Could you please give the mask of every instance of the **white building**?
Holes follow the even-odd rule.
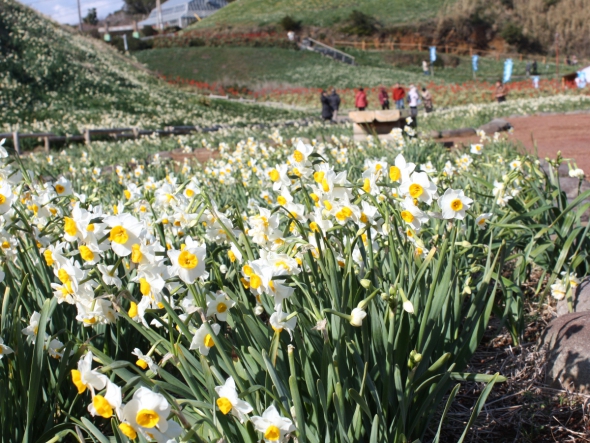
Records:
[[[161,19],[162,27],[173,26],[177,26],[183,28],[197,20],[197,16],[201,19],[209,16],[228,4],[227,0],[170,0],[161,4]],[[147,19],[138,23],[140,29],[146,26],[158,27],[159,21],[157,8],[150,13]]]

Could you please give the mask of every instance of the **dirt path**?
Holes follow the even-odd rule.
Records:
[[[535,153],[533,139],[537,146],[537,153],[540,158],[550,157],[555,158],[559,150],[564,158],[572,158],[576,160],[579,168],[583,169],[587,177],[590,177],[590,114],[558,114],[555,115],[521,116],[506,118],[515,128],[509,138],[522,144],[530,153]],[[453,141],[457,144],[467,144],[477,141],[477,137],[468,137],[445,139],[441,141]]]
[[[559,150],[564,158],[571,158],[575,159],[579,167],[585,171],[586,175],[590,177],[590,114],[573,114],[569,115],[550,115],[519,117],[513,117],[508,119],[514,128],[514,133],[509,137],[522,143],[530,153],[535,153],[533,138],[537,146],[538,154],[540,158],[550,157],[555,158]]]

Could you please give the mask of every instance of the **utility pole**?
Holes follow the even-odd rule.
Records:
[[[555,36],[555,42],[556,62],[556,74],[558,80],[559,78],[559,33],[556,33]]]
[[[161,1],[159,0],[156,1],[157,13],[157,19],[158,27],[161,31],[163,28],[162,18],[161,9]]]
[[[79,17],[79,31],[81,32],[83,31],[82,18],[81,11],[80,0],[77,0],[78,13]]]

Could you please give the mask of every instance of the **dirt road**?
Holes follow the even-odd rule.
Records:
[[[550,157],[555,158],[559,150],[564,158],[571,158],[575,159],[579,168],[583,169],[587,177],[590,177],[590,114],[576,114],[562,115],[548,115],[513,117],[507,118],[514,128],[513,133],[508,138],[521,143],[530,153],[535,153],[534,143],[537,147],[537,153],[540,158]],[[443,139],[442,141],[452,140],[457,144],[467,144],[477,141],[478,137],[466,137],[462,138]]]

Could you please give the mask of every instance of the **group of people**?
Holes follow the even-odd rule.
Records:
[[[426,87],[422,87],[421,93],[419,93],[417,87],[412,84],[407,92],[398,82],[392,89],[392,98],[395,104],[396,109],[401,110],[405,109],[406,102],[410,110],[411,115],[415,124],[418,113],[418,106],[422,100],[426,112],[433,112],[433,100],[430,92]],[[368,106],[367,92],[363,88],[359,88],[355,96],[355,107],[360,111],[366,110]],[[378,99],[382,110],[390,110],[390,97],[386,88],[381,86],[378,95]]]
[[[418,112],[418,106],[422,100],[426,112],[433,112],[433,102],[431,93],[423,86],[420,94],[415,85],[411,84],[408,92],[397,82],[392,89],[392,98],[395,104],[397,110],[401,110],[405,109],[406,101],[415,122]],[[330,91],[322,90],[320,98],[322,109],[322,118],[326,121],[334,122],[337,118],[340,105],[341,99],[335,88],[331,88]],[[355,106],[359,111],[363,111],[367,109],[369,105],[366,91],[362,87],[357,90],[355,97]],[[380,87],[378,95],[378,99],[382,110],[390,110],[390,101],[388,92],[385,87]]]

